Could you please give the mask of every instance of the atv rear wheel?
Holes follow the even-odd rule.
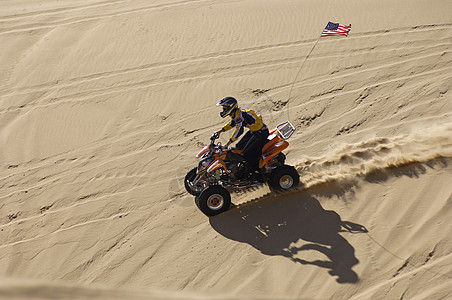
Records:
[[[214,216],[219,214],[228,210],[231,204],[231,198],[230,194],[226,189],[218,185],[214,185],[209,187],[202,191],[198,198],[197,196],[195,200],[198,207],[205,215],[210,216]]]
[[[203,187],[201,186],[196,186],[192,184],[193,181],[196,177],[197,173],[197,169],[195,166],[195,168],[188,172],[185,177],[184,182],[185,187],[188,193],[192,194],[190,195],[198,196],[200,195],[203,189]]]
[[[284,165],[277,168],[271,173],[270,178],[268,182],[271,190],[276,191],[283,191],[288,190],[297,186],[298,186],[300,180],[299,175],[294,166]]]

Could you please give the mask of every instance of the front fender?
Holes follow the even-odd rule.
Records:
[[[210,173],[214,171],[220,167],[221,167],[221,163],[217,160],[216,160],[208,167],[207,172]]]
[[[229,172],[226,167],[221,161],[217,160],[216,160],[208,167],[207,172],[210,173],[220,168],[221,167],[223,167],[224,171],[225,170],[228,174]]]
[[[206,153],[209,151],[209,146],[205,145],[207,146],[205,146],[200,150],[196,156],[196,158],[200,158],[201,157]]]

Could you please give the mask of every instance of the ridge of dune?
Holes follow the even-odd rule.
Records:
[[[452,265],[452,185],[452,102],[451,89],[452,1],[385,1],[241,0],[237,1],[181,0],[53,1],[3,0],[0,17],[0,299],[14,299],[447,299],[452,293],[451,283]],[[286,152],[286,163],[296,167],[303,185],[289,193],[271,193],[267,186],[232,192],[232,209],[209,219],[200,212],[182,184],[185,174],[198,163],[194,156],[223,123],[215,103],[224,96],[235,96],[242,107],[256,110],[270,128],[289,119],[296,128]],[[318,38],[328,21],[353,25],[349,37]],[[225,144],[229,134],[223,134],[219,140]]]
[[[184,292],[172,292],[147,289],[136,290],[130,289],[113,289],[110,287],[96,285],[92,286],[70,284],[58,282],[49,282],[36,280],[10,279],[3,279],[0,285],[0,297],[6,299],[201,299],[245,299],[240,297],[235,296],[208,294]]]

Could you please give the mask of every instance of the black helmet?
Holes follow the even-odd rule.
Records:
[[[232,112],[238,107],[238,103],[236,99],[232,97],[225,97],[216,104],[216,106],[221,106],[223,107],[223,111],[219,113],[221,117],[224,118],[230,114]]]

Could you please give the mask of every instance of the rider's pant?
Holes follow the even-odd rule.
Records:
[[[269,133],[268,129],[266,127],[260,130],[252,132],[253,131],[248,131],[243,137],[237,144],[236,147],[243,150],[243,154],[250,166],[253,171],[258,171],[259,169],[258,165],[262,152],[262,147],[266,144]]]

